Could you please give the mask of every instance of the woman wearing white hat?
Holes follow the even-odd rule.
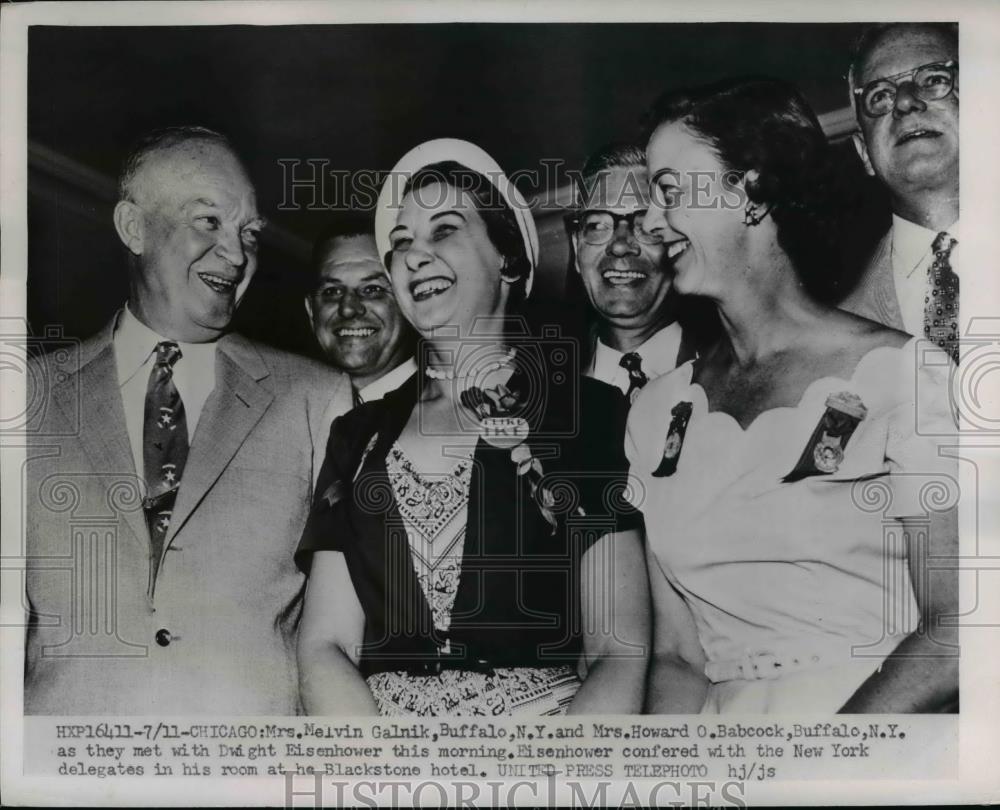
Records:
[[[295,559],[310,575],[299,638],[300,680],[304,707],[312,714],[484,715],[637,712],[642,705],[649,638],[647,581],[641,546],[641,520],[624,499],[627,466],[622,449],[626,406],[616,389],[576,375],[572,347],[556,336],[535,341],[515,314],[530,291],[539,242],[528,206],[491,157],[469,142],[444,139],[421,144],[402,158],[381,188],[375,233],[402,312],[423,337],[418,375],[381,400],[362,405],[334,422],[312,512]]]

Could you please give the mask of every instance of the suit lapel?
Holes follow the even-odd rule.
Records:
[[[141,478],[137,473],[126,427],[125,412],[119,387],[112,338],[116,318],[111,323],[100,333],[81,345],[78,385],[67,383],[55,388],[52,395],[54,402],[71,425],[79,418],[80,426],[79,440],[95,472],[130,477],[137,485]],[[142,509],[123,510],[122,514],[134,535],[141,543],[148,544],[148,531]]]
[[[890,228],[877,245],[870,258],[866,270],[856,288],[848,297],[842,305],[845,309],[888,326],[905,331],[895,286],[892,265],[892,229]]]
[[[890,230],[879,244],[873,256],[871,274],[872,285],[869,298],[873,305],[879,321],[896,329],[904,329],[901,312],[896,291],[892,267],[892,230]]]
[[[273,392],[259,383],[269,374],[264,361],[251,343],[236,335],[230,335],[219,341],[216,353],[216,385],[205,404],[197,426],[164,546],[164,555],[178,533],[230,462],[249,434],[262,417],[274,398]]]

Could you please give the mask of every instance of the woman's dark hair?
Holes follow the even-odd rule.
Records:
[[[834,301],[840,296],[843,276],[843,241],[844,211],[850,208],[851,190],[846,181],[855,177],[834,154],[812,109],[792,84],[770,78],[739,78],[695,88],[668,92],[660,97],[645,116],[644,128],[647,141],[661,124],[680,122],[713,148],[727,168],[743,173],[756,169],[757,177],[745,183],[748,198],[767,207],[777,227],[778,243],[791,260],[808,292],[823,301]]]
[[[444,183],[458,190],[468,192],[484,222],[489,239],[505,261],[504,276],[518,279],[512,285],[508,308],[513,310],[520,306],[526,298],[526,282],[532,269],[524,245],[523,237],[514,213],[497,187],[485,176],[455,161],[442,161],[425,166],[414,173],[407,184],[404,193],[408,193],[435,183]]]

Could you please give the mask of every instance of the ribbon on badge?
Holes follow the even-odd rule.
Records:
[[[672,475],[676,470],[686,431],[692,412],[693,407],[691,402],[682,401],[673,407],[671,411],[672,418],[668,430],[660,463],[656,470],[651,474],[655,477],[664,477]]]
[[[848,442],[858,425],[867,416],[867,408],[858,396],[850,392],[842,392],[829,395],[826,401],[826,409],[813,432],[801,456],[792,471],[782,479],[783,483],[795,482],[807,477],[834,473],[839,469]]]

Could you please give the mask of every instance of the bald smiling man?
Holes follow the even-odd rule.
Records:
[[[27,468],[28,619],[25,712],[54,715],[290,715],[299,709],[294,637],[302,578],[291,558],[310,504],[315,458],[325,445],[331,419],[352,407],[349,379],[326,366],[267,347],[230,332],[230,323],[257,268],[257,240],[264,225],[247,172],[225,136],[203,128],[178,126],[144,137],[125,162],[113,222],[129,263],[129,298],[103,330],[68,353],[36,360],[29,378],[29,401],[40,401]]]

